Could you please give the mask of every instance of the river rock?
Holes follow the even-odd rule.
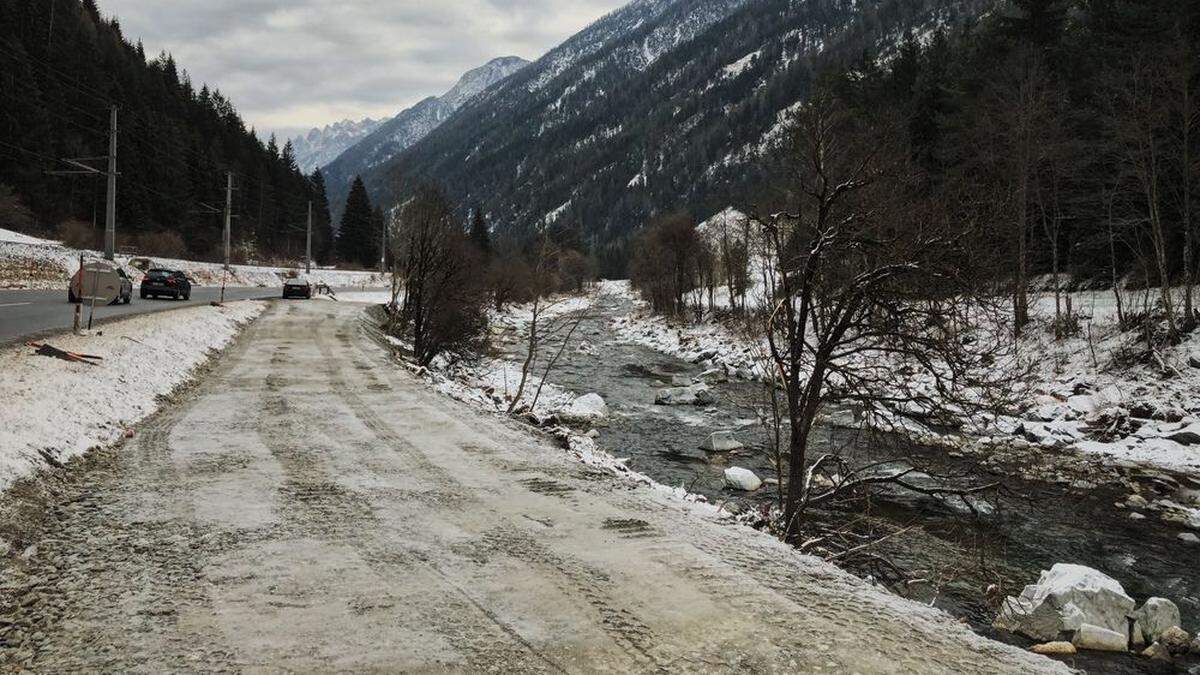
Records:
[[[604,419],[607,415],[607,405],[602,397],[594,393],[589,393],[574,399],[564,408],[557,413],[558,417],[562,420],[570,422],[593,422]]]
[[[724,475],[726,485],[731,488],[744,491],[753,491],[757,490],[762,486],[762,482],[760,478],[750,470],[740,467],[731,467],[725,470]]]
[[[1190,533],[1182,533],[1177,536],[1178,540],[1186,544],[1195,545],[1200,544],[1200,537],[1194,534],[1189,532]]]
[[[1124,652],[1128,650],[1128,639],[1127,635],[1117,631],[1085,623],[1080,625],[1073,638],[1072,643],[1079,649],[1099,651]]]
[[[1159,641],[1167,630],[1181,625],[1181,618],[1179,609],[1172,601],[1162,598],[1154,597],[1147,600],[1145,604],[1131,615],[1136,621],[1135,628],[1142,636],[1145,644],[1152,644]]]
[[[745,446],[741,442],[737,441],[732,432],[726,431],[720,431],[711,434],[701,446],[702,449],[713,452],[728,452],[743,449]]]
[[[1035,645],[1029,649],[1033,652],[1042,655],[1073,655],[1077,653],[1077,648],[1071,642],[1061,641],[1054,641]]]
[[[1187,654],[1190,648],[1191,637],[1188,633],[1178,626],[1173,626],[1163,631],[1157,642],[1166,647],[1169,653],[1173,656],[1179,656]]]
[[[1085,624],[1117,633],[1124,636],[1128,628],[1126,617],[1134,610],[1135,602],[1124,591],[1119,582],[1096,570],[1080,565],[1060,563],[1042,573],[1037,583],[1025,587],[1020,596],[1007,598],[994,624],[997,628],[1024,635],[1032,639],[1045,642],[1057,640],[1063,632],[1076,632]]]
[[[692,377],[685,375],[673,375],[671,379],[671,387],[690,387],[693,383]]]
[[[675,387],[662,389],[657,392],[655,403],[659,405],[708,405],[715,402],[715,398],[707,386],[702,384],[685,387]]]
[[[1200,352],[1194,352],[1188,356],[1188,364],[1190,367],[1200,369]]]
[[[1145,649],[1141,653],[1142,656],[1153,660],[1164,661],[1171,661],[1171,656],[1166,646],[1161,643],[1156,642]]]
[[[1191,446],[1200,444],[1200,422],[1193,422],[1174,432],[1167,434],[1166,438],[1182,445]]]

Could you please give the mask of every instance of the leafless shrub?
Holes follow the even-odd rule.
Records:
[[[94,230],[90,224],[74,219],[69,219],[60,223],[57,229],[57,235],[60,241],[67,247],[78,249],[92,249],[97,248],[99,241],[98,232]]]
[[[35,220],[32,212],[10,186],[0,183],[0,228],[18,231],[26,231],[34,225]]]
[[[139,236],[137,240],[138,244],[138,250],[144,255],[168,258],[182,259],[187,255],[188,249],[181,236],[176,232],[163,231],[155,233],[146,233]]]

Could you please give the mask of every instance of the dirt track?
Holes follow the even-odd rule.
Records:
[[[509,425],[442,398],[398,368],[359,328],[362,306],[312,302],[277,305],[258,321],[193,393],[140,429],[115,462],[90,476],[85,489],[59,508],[25,567],[11,566],[1,586],[6,606],[0,625],[8,664],[38,671],[455,671],[532,672],[723,671],[987,673],[1048,671],[1058,664],[975,637],[966,628],[921,606],[905,604],[756,533],[687,513],[678,503],[571,461],[562,452]]]

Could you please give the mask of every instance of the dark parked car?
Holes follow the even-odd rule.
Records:
[[[297,298],[312,299],[312,286],[306,279],[300,278],[288,279],[283,286],[283,298]]]
[[[146,273],[141,283],[140,292],[140,297],[144,299],[151,296],[166,296],[175,299],[190,300],[191,282],[183,272],[160,269],[150,269]]]

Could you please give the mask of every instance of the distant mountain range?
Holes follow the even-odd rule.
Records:
[[[386,206],[401,202],[411,190],[424,183],[440,184],[462,208],[479,201],[496,228],[526,230],[550,223],[570,223],[593,248],[620,247],[647,218],[668,210],[687,209],[702,219],[742,200],[763,178],[761,155],[780,139],[788,114],[807,97],[817,73],[825,64],[860,58],[864,52],[888,55],[908,32],[928,36],[936,27],[951,29],[974,20],[995,0],[638,0],[600,19],[529,66],[517,69],[450,114],[425,102],[404,113],[416,119],[402,128],[421,131],[404,135],[381,127],[330,166],[331,184],[341,185],[361,173],[374,199]]]
[[[464,74],[452,88],[440,97],[430,97],[401,112],[391,119],[377,124],[328,162],[322,164],[329,191],[330,202],[336,214],[340,214],[354,176],[367,173],[391,160],[397,155],[422,139],[448,119],[467,102],[490,87],[526,67],[530,62],[518,57],[510,56],[495,59]]]
[[[346,150],[360,141],[385,122],[381,120],[373,120],[368,118],[360,121],[345,120],[319,129],[315,128],[304,134],[291,139],[297,163],[303,172],[310,173],[316,168],[324,166],[335,159]]]

